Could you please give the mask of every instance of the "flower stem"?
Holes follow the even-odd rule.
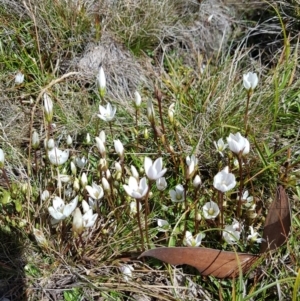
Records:
[[[242,164],[242,156],[241,151],[237,156],[238,161],[239,165],[239,175],[240,179],[239,196],[238,205],[236,214],[238,219],[241,215],[241,211],[242,197],[243,188],[244,184],[243,181]]]
[[[139,207],[140,209],[140,204],[139,199],[136,199],[137,216],[139,230],[140,232],[141,241],[142,247],[142,251],[144,251],[145,250],[144,243],[143,230],[142,229],[140,217],[140,212]]]
[[[162,111],[162,95],[160,90],[156,87],[155,90],[155,95],[158,102],[159,111],[160,121],[162,129],[163,134],[165,134],[165,129],[163,120]]]
[[[151,191],[152,183],[151,179],[150,181],[149,179],[149,186],[148,191],[145,198],[145,225],[146,239],[148,247],[149,248],[150,246],[148,232],[148,214],[150,213],[148,200],[150,191]]]
[[[224,215],[223,212],[224,210],[223,205],[224,193],[222,191],[218,191],[218,205],[220,209],[220,214],[219,225],[222,230],[223,228],[223,222],[224,224],[223,215]]]
[[[0,169],[2,170],[2,173],[6,183],[7,183],[8,189],[11,190],[11,188],[8,177],[7,178],[7,174],[4,168]]]
[[[245,137],[247,137],[248,129],[248,117],[249,105],[251,97],[252,92],[251,88],[247,93],[247,98],[246,107],[244,119],[245,133]]]

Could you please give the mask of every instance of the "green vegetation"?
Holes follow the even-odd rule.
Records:
[[[251,17],[255,9],[217,1],[126,0],[114,1],[35,0],[17,1],[0,0],[0,87],[1,91],[0,126],[0,207],[0,280],[0,296],[13,300],[244,300],[299,300],[300,264],[299,174],[300,148],[299,44],[293,25],[297,28],[299,13],[298,0],[281,8],[275,0],[268,4],[268,12],[274,16],[273,24],[263,28],[266,32],[274,26],[278,32],[275,51],[266,60],[263,50],[253,59],[255,45],[246,44],[256,34],[246,26],[254,23]],[[276,195],[278,185],[283,185],[289,197],[292,215],[292,230],[286,243],[271,254],[266,254],[248,270],[235,279],[218,279],[213,276],[201,276],[197,270],[189,266],[172,266],[151,258],[137,259],[142,251],[159,247],[192,245],[223,250],[257,254],[268,209]],[[242,136],[242,150],[238,154],[216,142],[239,132]],[[214,182],[215,176],[227,167],[232,177],[224,190]],[[156,183],[157,173],[151,169],[150,158],[156,165],[167,182]],[[258,76],[258,82],[248,79],[249,88],[244,75],[251,71]],[[255,24],[259,33],[262,28]]]

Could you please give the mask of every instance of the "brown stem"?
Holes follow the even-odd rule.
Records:
[[[11,188],[8,177],[7,176],[6,172],[4,168],[1,168],[3,176],[5,180],[5,182],[6,182],[9,189],[10,191],[11,189]]]
[[[187,227],[187,221],[189,217],[189,212],[188,208],[187,195],[186,197],[188,186],[188,181],[190,180],[186,179],[184,186],[184,195],[185,211],[186,213],[185,218],[184,229],[184,233],[186,233]]]

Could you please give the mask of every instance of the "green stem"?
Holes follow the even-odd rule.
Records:
[[[242,164],[242,153],[240,152],[237,156],[238,161],[239,165],[239,175],[240,179],[239,196],[238,205],[236,214],[238,219],[241,215],[241,209],[242,199],[243,185],[244,187]]]
[[[245,133],[245,137],[247,137],[248,129],[248,117],[249,105],[252,93],[252,90],[250,89],[247,94],[247,98],[246,107],[244,119]]]
[[[144,251],[145,250],[144,243],[143,230],[142,229],[140,217],[140,204],[139,199],[136,199],[137,216],[138,224],[138,225],[140,233],[142,247],[142,251]]]

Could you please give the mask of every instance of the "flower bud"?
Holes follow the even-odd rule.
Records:
[[[75,178],[73,184],[73,188],[76,192],[80,190],[80,188],[79,179],[77,178]]]
[[[73,141],[72,140],[71,136],[69,134],[67,137],[67,145],[70,146],[71,146]]]
[[[106,140],[106,136],[105,131],[102,130],[99,135],[99,137],[102,141],[105,145]]]
[[[134,94],[135,97],[134,102],[135,108],[138,109],[141,105],[141,97],[138,91],[135,91]]]
[[[90,144],[91,140],[90,135],[91,134],[87,133],[86,138],[86,143],[89,144]]]
[[[114,144],[115,150],[119,157],[122,158],[124,157],[124,149],[123,145],[119,139],[118,140],[114,140]]]
[[[199,175],[196,175],[193,181],[193,184],[194,188],[198,188],[201,184],[201,179]]]
[[[101,65],[97,76],[97,83],[100,96],[102,99],[105,95],[106,91],[106,79],[104,71]]]
[[[44,104],[44,111],[46,120],[50,123],[52,121],[53,115],[53,104],[52,100],[48,94],[46,93],[43,94]]]
[[[53,149],[55,147],[55,143],[53,139],[52,138],[47,141],[47,146],[49,150]]]
[[[40,141],[38,133],[35,131],[34,131],[32,135],[32,145],[33,149],[37,149],[39,146]]]
[[[4,166],[4,153],[2,149],[0,149],[0,168],[3,168]]]
[[[75,176],[76,176],[77,170],[76,166],[75,166],[74,162],[71,162],[70,165],[72,174]]]
[[[105,177],[102,177],[102,184],[104,191],[109,192],[110,192],[110,187],[109,183]]]
[[[173,124],[174,122],[174,111],[175,103],[174,103],[170,105],[168,111],[168,115],[170,123]]]
[[[76,208],[74,213],[72,227],[73,233],[75,237],[76,237],[82,233],[84,228],[83,225],[83,219],[82,214],[79,208]]]
[[[82,173],[81,178],[81,184],[83,188],[85,188],[88,182],[87,178],[86,173]]]
[[[48,190],[44,190],[42,194],[41,195],[41,200],[45,202],[46,201],[50,198],[50,194]]]
[[[137,181],[139,181],[139,174],[136,168],[132,165],[131,166],[131,175],[135,178],[136,178]]]
[[[146,141],[149,137],[148,129],[146,128],[145,127],[144,134],[144,139],[146,139]]]
[[[96,141],[96,145],[100,153],[103,158],[106,156],[106,149],[102,140],[98,137],[95,138]]]
[[[153,124],[155,123],[154,118],[155,118],[155,114],[153,104],[151,99],[149,99],[147,103],[147,116],[150,123]]]

